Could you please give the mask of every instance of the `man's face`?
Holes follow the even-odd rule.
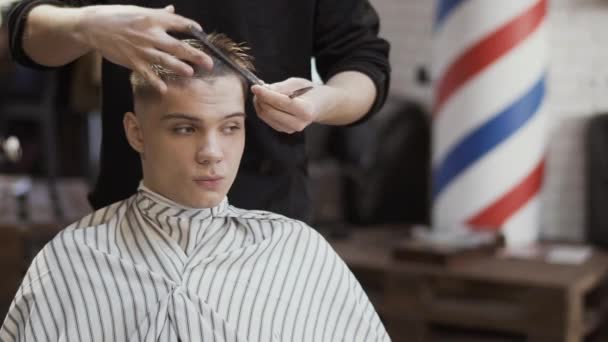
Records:
[[[245,131],[244,97],[241,85],[237,77],[230,75],[218,77],[212,80],[192,79],[179,84],[170,83],[167,91],[160,99],[152,101],[142,100],[137,101],[135,107],[137,114],[127,113],[124,120],[125,129],[130,143],[142,156],[144,183],[150,189],[176,202],[189,207],[200,208],[212,207],[220,203],[230,188],[236,176],[244,147]]]

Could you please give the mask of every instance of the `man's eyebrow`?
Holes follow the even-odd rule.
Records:
[[[183,119],[191,121],[200,122],[201,120],[195,116],[183,113],[167,113],[169,114],[164,114],[161,118],[162,121],[176,119]]]
[[[169,114],[164,114],[161,118],[162,121],[176,119],[183,119],[195,122],[199,122],[203,121],[199,118],[195,116],[183,113],[167,113]],[[235,117],[246,117],[246,114],[241,112],[237,112],[225,116],[220,119],[223,120],[229,119]]]
[[[237,112],[228,115],[222,118],[222,120],[231,119],[229,118],[238,117],[246,117],[246,114],[241,112]]]

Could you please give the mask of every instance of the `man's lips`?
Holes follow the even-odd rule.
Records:
[[[224,177],[218,176],[205,176],[201,177],[194,178],[194,182],[200,187],[207,190],[215,190],[220,187],[222,180],[223,182]]]
[[[197,177],[193,180],[198,181],[214,181],[223,179],[225,177],[219,176],[200,176],[202,177]]]

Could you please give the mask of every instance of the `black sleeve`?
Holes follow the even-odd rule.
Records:
[[[375,101],[369,112],[359,122],[368,118],[379,110],[385,102],[390,82],[390,66],[388,58],[390,46],[388,42],[378,36],[379,26],[379,18],[375,10],[367,0],[318,0],[316,11],[314,54],[318,71],[321,77],[326,81],[337,73],[345,71],[359,71],[370,77],[376,86],[377,93]]]
[[[32,60],[24,51],[22,41],[28,15],[31,10],[36,6],[44,4],[49,4],[59,6],[66,6],[75,7],[102,3],[105,1],[67,0],[23,0],[15,3],[10,11],[8,21],[9,46],[13,59],[17,62],[25,66],[38,69],[49,69],[49,67],[41,65]]]

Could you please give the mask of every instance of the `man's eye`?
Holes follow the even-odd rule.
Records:
[[[241,127],[238,125],[231,125],[224,127],[223,130],[224,133],[229,134],[233,133],[239,130],[240,130]]]
[[[195,131],[193,127],[187,126],[180,126],[182,127],[177,127],[173,129],[173,132],[177,134],[191,134]]]

